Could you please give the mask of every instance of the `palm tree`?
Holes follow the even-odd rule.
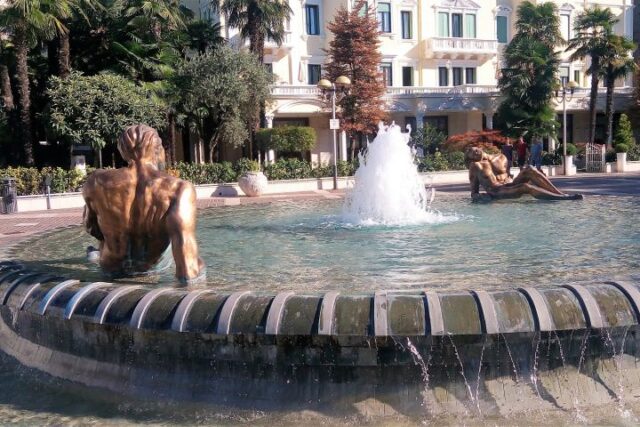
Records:
[[[556,78],[559,62],[559,56],[555,49],[556,45],[562,43],[556,6],[552,2],[537,5],[525,0],[517,10],[516,33],[506,49],[504,57],[505,63],[498,85],[504,98],[498,110],[498,116],[501,122],[500,126],[508,135],[519,136],[526,132],[531,136],[545,136],[553,133],[556,125],[556,116],[551,104],[556,84]]]
[[[614,111],[613,107],[615,82],[620,79],[624,79],[629,75],[635,73],[637,66],[634,59],[631,55],[636,47],[634,43],[625,37],[612,34],[609,38],[610,50],[609,54],[602,61],[604,66],[602,72],[601,78],[604,80],[606,88],[606,109],[605,114],[606,118],[605,139],[608,148],[612,147],[613,121],[613,117]]]
[[[179,30],[185,28],[185,15],[189,9],[182,7],[179,0],[129,0],[125,6],[123,12],[123,16],[130,19],[128,23],[131,27],[139,29],[144,29],[151,32],[155,41],[161,41],[163,30]]]
[[[590,112],[590,119],[589,142],[593,144],[595,137],[596,117],[597,113],[596,108],[599,80],[602,74],[603,64],[603,59],[610,55],[611,49],[609,41],[609,37],[613,32],[613,27],[618,21],[609,8],[603,9],[596,7],[586,10],[577,17],[574,26],[575,37],[570,40],[568,44],[567,51],[574,50],[570,57],[570,61],[581,60],[588,56],[592,59],[587,73],[591,75],[591,84],[589,108]]]
[[[264,47],[266,39],[270,39],[280,46],[283,42],[285,35],[285,21],[289,20],[292,11],[287,0],[211,0],[212,8],[216,11],[220,11],[226,19],[228,27],[239,28],[241,38],[249,40],[249,50],[259,58],[260,62],[264,62]]]
[[[24,155],[24,163],[29,166],[34,165],[33,142],[31,114],[30,83],[29,78],[28,59],[29,49],[40,39],[50,40],[58,34],[68,32],[62,21],[71,16],[76,0],[9,0],[7,6],[0,13],[0,29],[10,34],[15,50],[16,72],[19,126],[19,139],[23,145]]]
[[[70,61],[71,50],[70,47],[70,36],[69,31],[59,32],[57,37],[57,41],[56,45],[57,49],[57,61],[58,69],[57,73],[60,78],[65,78],[69,75],[71,70]],[[93,12],[104,8],[102,4],[99,0],[77,0],[71,4],[73,11],[73,15],[74,15],[88,22],[89,18],[87,12]],[[65,22],[65,26],[69,28],[69,22]]]

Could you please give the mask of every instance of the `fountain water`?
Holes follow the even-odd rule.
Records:
[[[346,198],[344,208],[344,217],[347,221],[361,225],[386,225],[391,226],[448,222],[457,219],[452,216],[446,216],[428,209],[434,193],[426,191],[424,180],[418,172],[414,159],[414,154],[408,144],[410,133],[402,133],[400,127],[394,124],[387,126],[380,122],[377,136],[364,153],[359,154],[360,165],[355,175],[355,185]]]

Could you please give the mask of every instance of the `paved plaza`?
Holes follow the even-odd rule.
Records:
[[[0,251],[8,246],[18,243],[39,233],[61,227],[81,224],[83,209],[70,209],[0,215]],[[552,179],[556,186],[566,192],[596,196],[640,196],[640,173],[627,173],[612,175],[590,174],[582,174],[571,177],[556,177]],[[344,191],[334,192],[320,190],[313,192],[277,194],[253,198],[241,197],[215,197],[197,200],[198,208],[203,208],[254,203],[266,203],[284,200],[295,200],[321,198],[336,199],[344,196]],[[439,192],[457,193],[470,191],[468,184],[458,184],[454,185],[435,185]]]

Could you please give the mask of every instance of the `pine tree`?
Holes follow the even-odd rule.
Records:
[[[630,148],[634,145],[634,141],[632,128],[631,123],[629,119],[626,114],[622,114],[620,117],[617,130],[616,131],[614,139],[614,146],[624,145],[628,148]]]
[[[350,12],[343,6],[337,11],[333,21],[327,24],[327,28],[333,33],[334,37],[327,52],[327,62],[325,66],[325,77],[333,82],[341,75],[346,76],[351,79],[352,84],[349,93],[340,100],[338,115],[341,120],[341,128],[352,136],[358,133],[367,135],[376,132],[378,123],[386,118],[386,114],[382,98],[385,93],[385,86],[379,68],[382,58],[379,48],[380,47],[378,24],[373,11],[367,11],[367,3],[363,0],[359,0]]]

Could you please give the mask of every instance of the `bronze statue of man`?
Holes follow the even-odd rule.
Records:
[[[118,149],[129,166],[113,170],[99,170],[90,175],[83,188],[83,194],[86,204],[84,215],[84,222],[87,232],[99,240],[99,264],[105,272],[117,276],[137,274],[155,270],[170,245],[176,268],[176,277],[183,285],[204,276],[204,264],[199,257],[195,235],[196,223],[196,196],[194,186],[189,182],[178,179],[164,172],[165,155],[159,135],[152,127],[137,124],[126,129],[118,140]]]
[[[555,200],[576,200],[584,198],[579,194],[570,195],[562,192],[553,185],[543,173],[531,167],[524,168],[515,179],[511,179],[507,172],[507,158],[502,154],[491,155],[484,153],[480,147],[468,147],[465,152],[465,162],[469,170],[469,178],[471,186],[471,195],[473,200],[481,200],[480,187],[484,188],[488,196],[493,199],[501,199],[518,198],[524,194],[528,194],[538,199]]]

